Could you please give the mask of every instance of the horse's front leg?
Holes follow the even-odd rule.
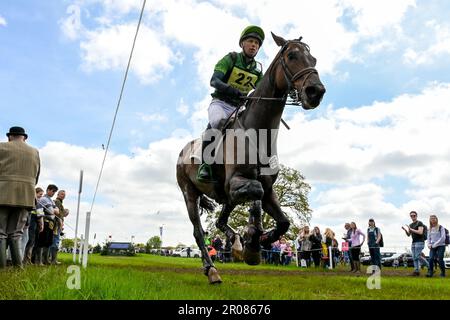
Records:
[[[273,218],[276,222],[276,227],[269,231],[264,233],[260,238],[260,243],[264,248],[269,249],[272,243],[279,240],[280,236],[284,235],[289,229],[290,223],[286,215],[282,210],[276,195],[272,188],[267,191],[262,201],[262,206],[263,210]]]
[[[261,204],[261,200],[253,201],[253,204],[249,211],[250,215],[247,230],[244,236],[245,241],[244,252],[244,259],[247,264],[252,265],[256,265],[260,263],[261,259],[261,254],[260,237],[263,231],[261,220],[261,215],[262,211]]]

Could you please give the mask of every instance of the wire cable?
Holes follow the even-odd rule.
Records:
[[[133,43],[128,62],[123,81],[115,113],[113,120],[112,126],[110,131],[107,144],[105,150],[104,156],[101,167],[96,186],[91,206],[90,212],[92,213],[98,190],[104,167],[112,136],[121,102],[125,86],[127,79],[130,66],[134,50],[142,19],[146,3],[146,0],[144,0],[143,3],[136,31],[134,38]]]

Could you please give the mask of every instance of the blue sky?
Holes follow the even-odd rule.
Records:
[[[230,51],[239,50],[237,42],[241,30],[250,23],[260,24],[268,35],[258,57],[266,69],[278,50],[270,36],[270,30],[288,39],[302,35],[318,62],[318,70],[328,90],[320,107],[309,112],[292,107],[286,108],[284,117],[293,129],[281,132],[279,149],[281,162],[300,170],[314,189],[309,199],[314,210],[312,224],[331,228],[341,235],[343,222],[353,220],[365,229],[368,217],[374,217],[385,232],[385,242],[401,247],[409,243],[399,232],[399,227],[408,221],[408,211],[416,209],[424,222],[433,211],[450,226],[449,186],[450,172],[449,120],[450,72],[450,4],[445,1],[360,1],[354,0],[309,2],[305,1],[241,1],[148,0],[141,31],[113,137],[98,198],[94,208],[92,229],[100,242],[110,233],[118,240],[127,240],[132,235],[141,243],[158,233],[158,227],[164,223],[168,244],[193,243],[192,229],[174,178],[176,155],[188,139],[198,136],[207,123],[207,109],[210,99],[209,79],[215,62]],[[142,1],[136,0],[6,1],[0,2],[0,86],[0,130],[6,131],[13,125],[23,126],[30,135],[29,143],[40,149],[43,167],[40,186],[53,182],[68,191],[67,206],[73,210],[67,221],[69,226],[75,226],[77,180],[80,168],[85,170],[85,187],[82,200],[82,213],[89,209],[103,153],[102,144],[106,144]],[[299,141],[294,147],[289,141]]]

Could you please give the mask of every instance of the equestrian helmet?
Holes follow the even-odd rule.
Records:
[[[242,41],[250,37],[256,38],[259,42],[259,45],[262,46],[265,36],[264,31],[260,27],[253,25],[251,25],[247,27],[242,31],[239,41],[239,45],[242,46]]]

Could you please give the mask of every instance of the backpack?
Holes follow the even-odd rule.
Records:
[[[450,237],[449,230],[447,228],[443,228],[445,229],[445,245],[449,245],[450,243]],[[440,231],[442,226],[440,226],[439,231]]]
[[[379,243],[378,242],[379,247],[384,247],[384,243],[383,236],[380,231],[380,235],[381,237]],[[375,229],[375,235],[377,239],[378,235],[379,230],[376,226]]]
[[[384,247],[384,244],[383,235],[380,233],[381,236],[379,244],[379,247]]]

